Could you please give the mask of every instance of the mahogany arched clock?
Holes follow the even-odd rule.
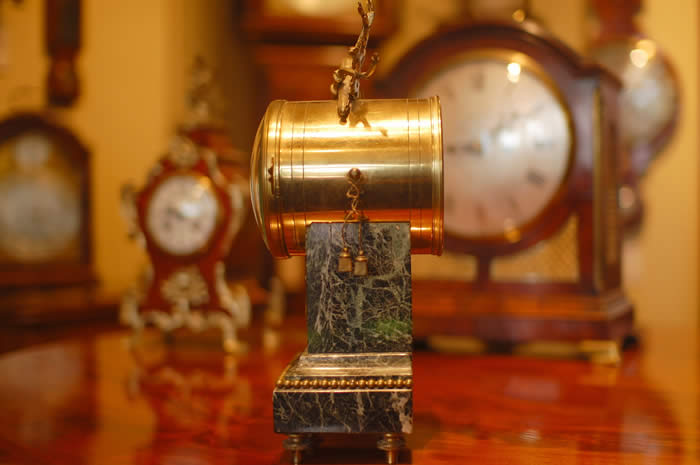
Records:
[[[434,335],[474,336],[482,340],[506,342],[607,340],[619,342],[632,330],[633,309],[620,287],[620,227],[617,206],[619,163],[616,138],[618,81],[598,66],[584,61],[580,56],[531,21],[491,21],[470,23],[441,30],[409,50],[384,80],[383,91],[394,96],[421,97],[438,94],[442,102],[445,160],[445,257],[414,260],[414,331],[419,338]]]
[[[128,186],[122,193],[126,215],[131,223],[132,233],[144,244],[150,259],[151,267],[143,282],[126,295],[122,303],[122,321],[138,330],[150,323],[167,332],[182,328],[199,331],[214,327],[222,331],[224,349],[230,351],[237,350],[236,328],[247,325],[250,319],[250,301],[245,290],[240,286],[232,290],[226,282],[224,261],[234,236],[241,226],[244,215],[243,195],[239,184],[229,182],[220,171],[215,153],[209,148],[198,145],[183,133],[173,139],[168,154],[160,159],[151,171],[146,185],[138,193]]]
[[[0,289],[4,292],[20,289],[35,290],[40,287],[79,285],[93,285],[96,280],[93,268],[90,211],[90,158],[88,150],[70,130],[57,124],[49,117],[37,114],[22,113],[13,115],[0,122]]]

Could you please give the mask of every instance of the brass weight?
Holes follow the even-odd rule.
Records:
[[[441,111],[438,96],[426,99],[357,100],[345,124],[340,122],[335,101],[290,102],[279,100],[270,104],[258,128],[251,161],[251,197],[255,216],[266,244],[275,258],[287,258],[293,255],[304,255],[306,227],[314,222],[343,222],[347,208],[347,173],[355,167],[362,172],[361,210],[368,220],[374,222],[410,222],[411,253],[440,255],[443,247],[443,160]]]

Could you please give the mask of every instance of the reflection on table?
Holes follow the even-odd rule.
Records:
[[[0,462],[18,464],[53,463],[64,464],[251,464],[287,463],[289,459],[272,427],[271,392],[277,377],[289,359],[305,345],[302,321],[294,318],[287,329],[271,337],[280,339],[276,348],[262,342],[272,340],[253,331],[248,354],[225,356],[216,348],[191,343],[171,347],[151,340],[136,348],[127,332],[106,333],[5,354],[0,363]],[[466,356],[419,352],[415,353],[415,426],[408,442],[411,451],[401,456],[403,463],[682,463],[697,456],[697,360],[694,340],[678,343],[678,333],[655,331],[646,339],[647,345],[626,354],[619,368],[598,366],[579,361],[531,359],[500,356]],[[308,463],[381,463],[383,458],[378,450],[350,448],[340,436],[327,439]]]

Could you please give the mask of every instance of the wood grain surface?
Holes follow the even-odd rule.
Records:
[[[281,333],[252,329],[249,334],[248,354],[226,358],[212,347],[190,342],[168,349],[150,332],[136,346],[125,331],[98,333],[0,355],[0,464],[266,464],[289,463],[290,457],[282,448],[282,437],[273,433],[271,394],[275,381],[289,361],[305,344],[302,318],[293,317]],[[414,355],[414,432],[408,439],[409,451],[402,452],[401,463],[428,464],[665,463],[695,463],[698,459],[698,360],[695,328],[650,328],[644,335],[644,345],[626,354],[620,367],[595,366],[581,361],[534,359],[491,355],[471,356],[420,351]],[[304,463],[383,463],[383,454],[374,448],[375,438],[334,436],[327,439]]]

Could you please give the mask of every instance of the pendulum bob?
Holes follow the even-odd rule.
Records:
[[[379,446],[392,461],[403,443],[399,435],[412,431],[412,359],[411,254],[441,254],[443,244],[442,133],[439,99],[365,100],[356,101],[346,123],[340,122],[335,101],[298,102],[272,101],[259,127],[252,156],[251,193],[255,216],[265,242],[274,257],[306,256],[307,318],[308,346],[281,374],[273,394],[274,430],[291,436],[285,444],[297,457],[309,445],[308,435],[320,433],[372,433],[384,435]],[[361,172],[360,198],[361,221],[347,221],[349,174]]]
[[[366,276],[368,272],[368,259],[363,250],[360,250],[359,254],[355,259],[353,273],[356,276]]]
[[[340,252],[338,260],[338,271],[345,273],[352,271],[353,267],[352,260],[352,256],[349,251],[348,247],[343,247],[343,250]]]

